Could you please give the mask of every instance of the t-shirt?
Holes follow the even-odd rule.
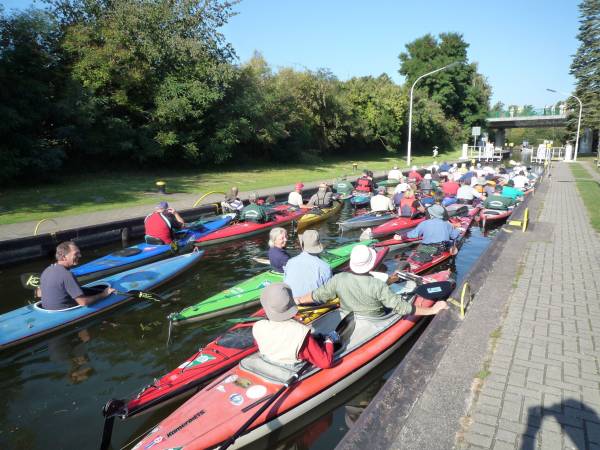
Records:
[[[392,200],[388,197],[384,195],[379,194],[372,197],[370,201],[370,206],[372,211],[375,212],[393,211],[395,209]]]
[[[276,247],[271,247],[268,252],[268,256],[271,266],[274,271],[282,273],[284,272],[284,268],[291,256],[283,249]]]
[[[448,222],[437,218],[433,218],[422,222],[414,229],[408,232],[407,235],[410,238],[422,237],[422,244],[435,244],[457,239],[461,233]]]
[[[288,204],[299,207],[304,204],[303,203],[303,199],[301,194],[296,191],[290,192],[290,193],[288,197]]]
[[[388,179],[395,180],[400,180],[402,176],[402,174],[400,170],[398,169],[393,169],[389,171],[388,175]]]
[[[503,186],[502,192],[502,196],[509,197],[515,200],[519,197],[523,196],[523,192],[513,187],[509,186]]]
[[[304,295],[323,285],[332,275],[331,267],[320,258],[303,251],[298,255],[289,259],[285,267],[284,274],[284,282],[291,288],[293,297],[296,298]]]
[[[68,308],[79,305],[74,299],[85,295],[74,276],[70,271],[60,264],[53,264],[42,272],[40,283],[42,294],[42,308],[50,310],[59,310]]]
[[[468,185],[462,185],[458,190],[456,196],[458,199],[469,200],[473,200],[475,197],[480,198],[481,194],[475,190],[472,186]]]
[[[524,175],[518,175],[513,178],[514,186],[515,188],[520,189],[524,189],[526,184],[529,184],[529,179]]]
[[[442,189],[445,196],[451,197],[456,196],[458,190],[460,186],[458,183],[450,181],[449,181],[442,184]]]

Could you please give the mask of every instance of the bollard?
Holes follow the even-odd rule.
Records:
[[[158,193],[162,194],[166,194],[166,182],[164,181],[157,181],[156,184],[158,191]]]
[[[123,247],[127,247],[129,242],[129,238],[130,232],[129,228],[123,228],[121,231],[121,238]]]
[[[358,163],[352,163],[353,168],[353,172],[356,172],[358,167]]]

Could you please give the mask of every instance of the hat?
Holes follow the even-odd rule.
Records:
[[[379,186],[377,189],[378,192],[381,193],[385,193],[386,189],[385,186]]]
[[[399,167],[396,165],[394,165],[392,169],[394,170],[398,170]]]
[[[417,166],[415,165],[412,166],[412,171],[416,171],[417,170]]]
[[[162,201],[157,204],[155,208],[158,209],[168,209],[169,207],[168,203],[164,201]]]
[[[429,173],[428,173],[424,175],[424,179],[429,180],[433,179],[432,178],[432,175]]]
[[[291,288],[287,285],[283,283],[272,283],[263,290],[260,297],[260,302],[269,320],[278,321],[284,321],[291,318],[296,314],[298,310],[292,295]]]
[[[432,218],[436,218],[443,219],[445,216],[446,210],[440,205],[435,204],[430,207],[427,210],[429,214]]]
[[[396,190],[399,192],[404,192],[409,189],[409,185],[406,183],[401,183],[397,185]]]
[[[323,247],[320,241],[319,234],[317,230],[306,230],[303,234],[299,236],[299,239],[302,249],[308,253],[315,254],[323,252]]]
[[[295,185],[295,189],[301,189],[305,186],[300,182]]]
[[[366,273],[373,269],[375,265],[376,261],[376,251],[373,249],[365,245],[359,244],[354,247],[351,252],[350,261],[349,265],[351,270],[355,273],[360,274]]]

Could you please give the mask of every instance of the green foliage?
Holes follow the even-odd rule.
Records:
[[[600,122],[600,26],[600,0],[584,0],[579,4],[580,14],[580,25],[577,37],[581,43],[573,59],[570,72],[576,79],[577,84],[575,94],[581,101],[583,105],[582,116],[582,127],[587,127],[598,130]],[[576,133],[579,110],[579,103],[571,97],[568,101],[568,106],[574,113],[570,115],[569,129],[572,133]]]

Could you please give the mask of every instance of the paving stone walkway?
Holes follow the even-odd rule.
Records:
[[[567,163],[559,163],[553,168],[550,186],[538,221],[553,224],[546,240],[531,242],[524,248],[520,271],[505,311],[506,315],[499,330],[492,337],[488,376],[483,375],[483,385],[473,399],[466,422],[464,438],[455,444],[459,448],[530,449],[559,449],[566,448],[600,450],[600,237],[592,228]]]

